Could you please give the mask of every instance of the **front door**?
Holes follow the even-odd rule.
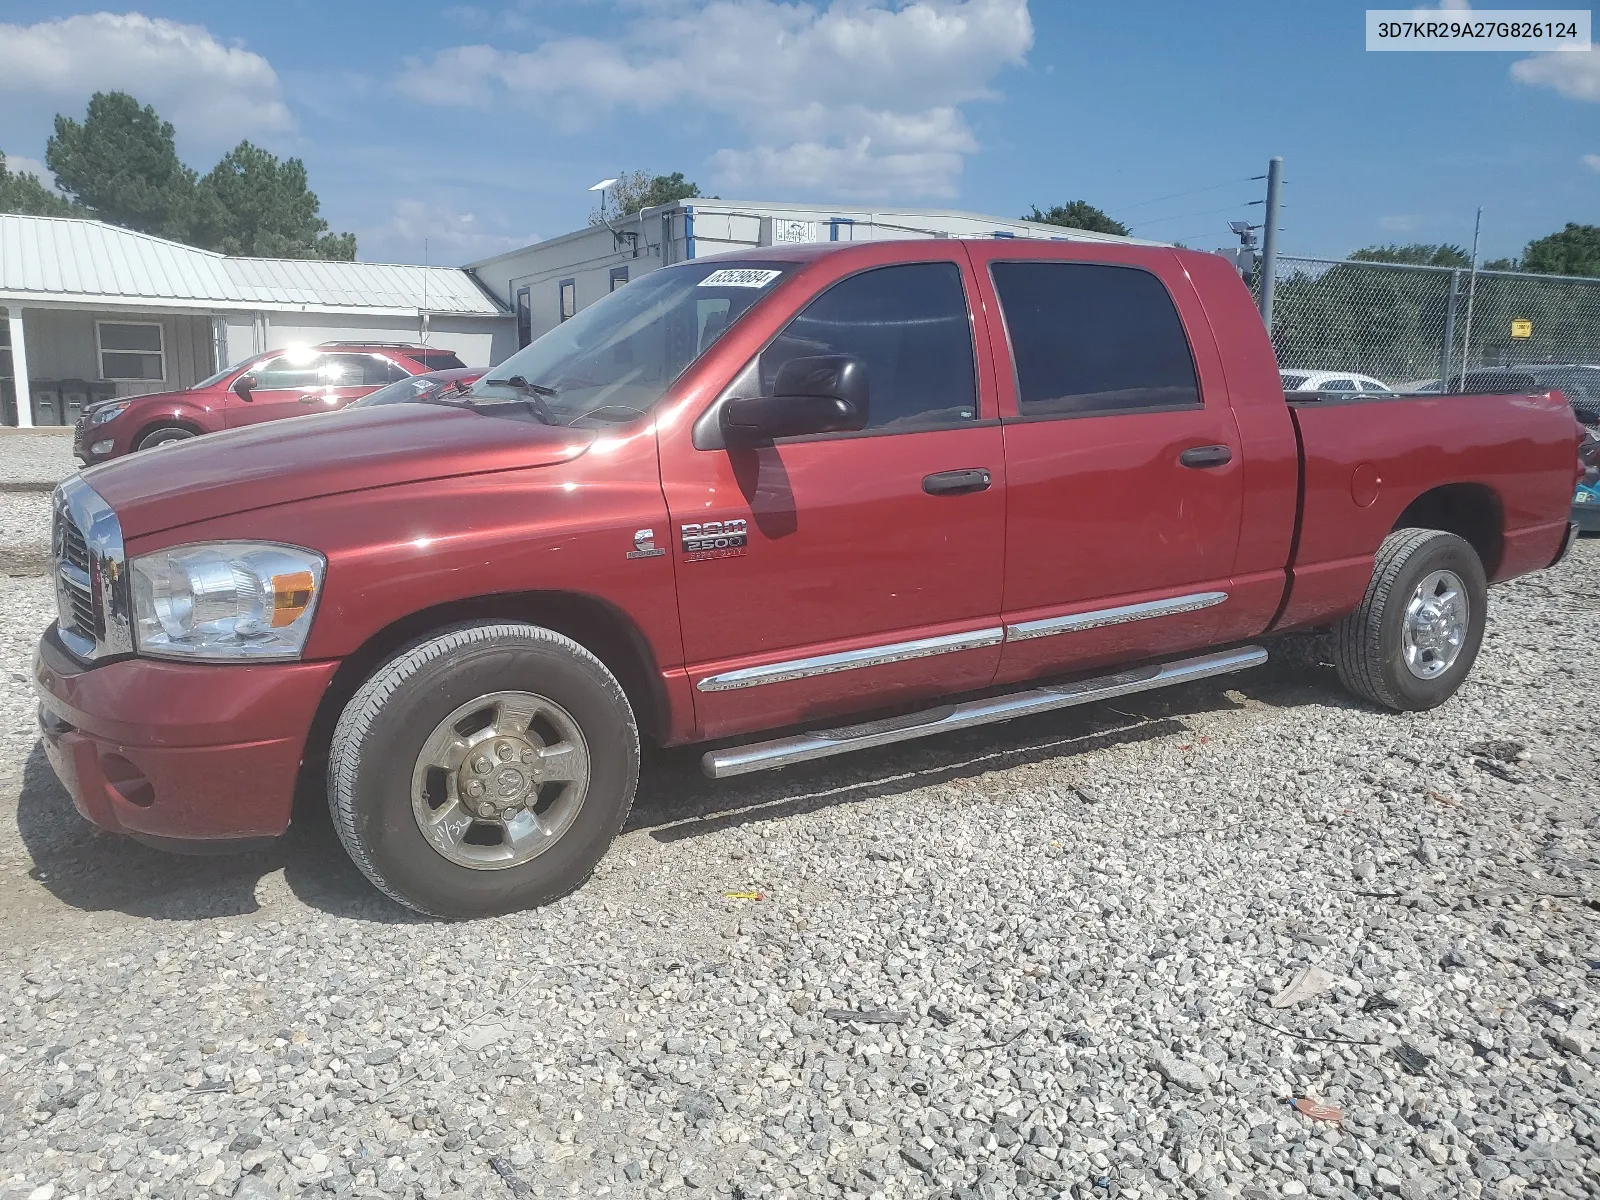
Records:
[[[778,367],[792,357],[851,354],[867,366],[870,424],[863,432],[783,439],[759,448],[696,448],[684,428],[661,434],[663,484],[671,519],[685,655],[701,736],[710,738],[940,696],[989,684],[999,658],[1005,488],[1002,433],[994,414],[989,352],[974,348],[970,266],[963,252],[929,250],[929,261],[860,269],[825,283],[724,392],[724,396],[769,395]]]
[[[382,386],[406,376],[406,371],[381,355],[351,352],[287,352],[261,363],[251,372],[258,380],[248,402],[233,394],[226,405],[227,424],[231,427],[338,409]]]
[[[999,677],[1006,682],[1204,647],[1229,615],[1231,579],[1240,530],[1243,486],[1240,440],[1217,353],[1195,293],[1174,257],[1169,278],[1142,265],[1102,261],[1073,261],[1066,246],[1053,258],[1006,261],[1004,248],[974,244],[974,257],[985,262],[983,286],[1005,320],[995,324],[996,354],[1010,360],[1000,372],[1008,493],[1004,612],[1007,640]]]

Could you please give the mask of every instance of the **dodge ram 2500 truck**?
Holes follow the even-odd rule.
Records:
[[[665,267],[635,280],[496,366],[466,394],[243,429],[89,469],[60,486],[53,529],[59,614],[36,651],[41,728],[51,761],[84,815],[97,825],[175,848],[281,835],[299,779],[322,777],[337,833],[364,874],[395,900],[431,915],[470,916],[541,904],[580,886],[623,825],[639,779],[640,743],[708,743],[706,771],[724,777],[1235,671],[1263,661],[1262,635],[1333,626],[1342,679],[1359,698],[1400,711],[1440,705],[1470,671],[1484,634],[1487,584],[1552,565],[1567,548],[1579,429],[1560,395],[1284,397],[1268,337],[1237,274],[1219,256],[1111,243],[930,240],[770,248]]]

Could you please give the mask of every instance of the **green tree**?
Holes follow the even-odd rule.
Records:
[[[69,216],[74,214],[74,207],[68,200],[47,188],[35,174],[24,172],[13,172],[8,169],[4,152],[0,150],[0,212],[31,215],[54,216]]]
[[[674,172],[670,175],[651,175],[646,171],[623,172],[609,190],[608,215],[614,218],[634,215],[646,208],[667,204],[680,200],[701,197],[701,193],[696,183],[686,180],[682,172]],[[597,208],[589,215],[589,224],[594,225],[602,223],[601,211]]]
[[[354,233],[330,234],[328,222],[319,215],[320,201],[309,189],[305,166],[298,157],[281,161],[267,151],[243,140],[208,173],[196,187],[191,239],[197,245],[229,254],[275,257],[353,260],[357,251]]]
[[[1521,258],[1521,269],[1533,273],[1600,277],[1600,225],[1582,225],[1568,222],[1562,230],[1527,244]]]
[[[1034,204],[1031,213],[1023,215],[1022,219],[1065,227],[1125,236],[1129,234],[1129,228],[1100,209],[1083,200],[1075,200],[1064,206],[1058,205],[1043,212]]]
[[[1450,267],[1469,267],[1471,262],[1470,256],[1466,250],[1454,244],[1433,244],[1416,243],[1401,246],[1393,244],[1367,247],[1356,251],[1350,255],[1351,260],[1385,263]]]
[[[172,124],[162,121],[151,106],[141,106],[135,98],[123,92],[96,93],[91,97],[83,124],[58,113],[46,151],[46,162],[63,193],[98,219],[143,232],[181,238],[188,229],[196,176],[177,157]]]

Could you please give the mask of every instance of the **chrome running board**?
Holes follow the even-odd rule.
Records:
[[[1269,655],[1261,646],[1248,646],[1165,663],[1138,667],[1106,675],[989,698],[938,707],[911,714],[848,726],[814,731],[783,738],[707,752],[702,759],[704,774],[717,779],[782,767],[853,751],[959,730],[1244,670],[1264,663]]]

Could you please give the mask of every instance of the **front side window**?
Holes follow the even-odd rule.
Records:
[[[1303,373],[1280,372],[1281,384],[1285,390],[1296,390],[1304,384],[1309,376]]]
[[[1358,390],[1357,386],[1354,380],[1346,378],[1338,378],[1325,381],[1316,389],[1322,391],[1351,392]]]
[[[1110,265],[1056,261],[994,262],[991,271],[1010,339],[1021,417],[1058,416],[1200,406],[1201,401],[1194,364],[1181,319],[1166,288],[1156,276],[1141,269]]]
[[[769,396],[781,365],[793,358],[826,355],[849,355],[865,363],[868,389],[869,430],[898,431],[945,427],[975,421],[978,407],[971,325],[959,267],[950,261],[894,265],[869,270],[840,281],[812,301],[759,356],[754,365],[755,379],[740,378],[729,394],[752,394],[752,385]]]
[[[144,381],[165,379],[163,329],[158,323],[121,323],[97,321],[101,378],[110,381]]]
[[[624,420],[648,411],[686,369],[792,269],[791,264],[693,262],[654,271],[599,299],[491,370],[472,387],[467,399],[474,403],[522,401],[563,425],[589,418],[606,421]]]

